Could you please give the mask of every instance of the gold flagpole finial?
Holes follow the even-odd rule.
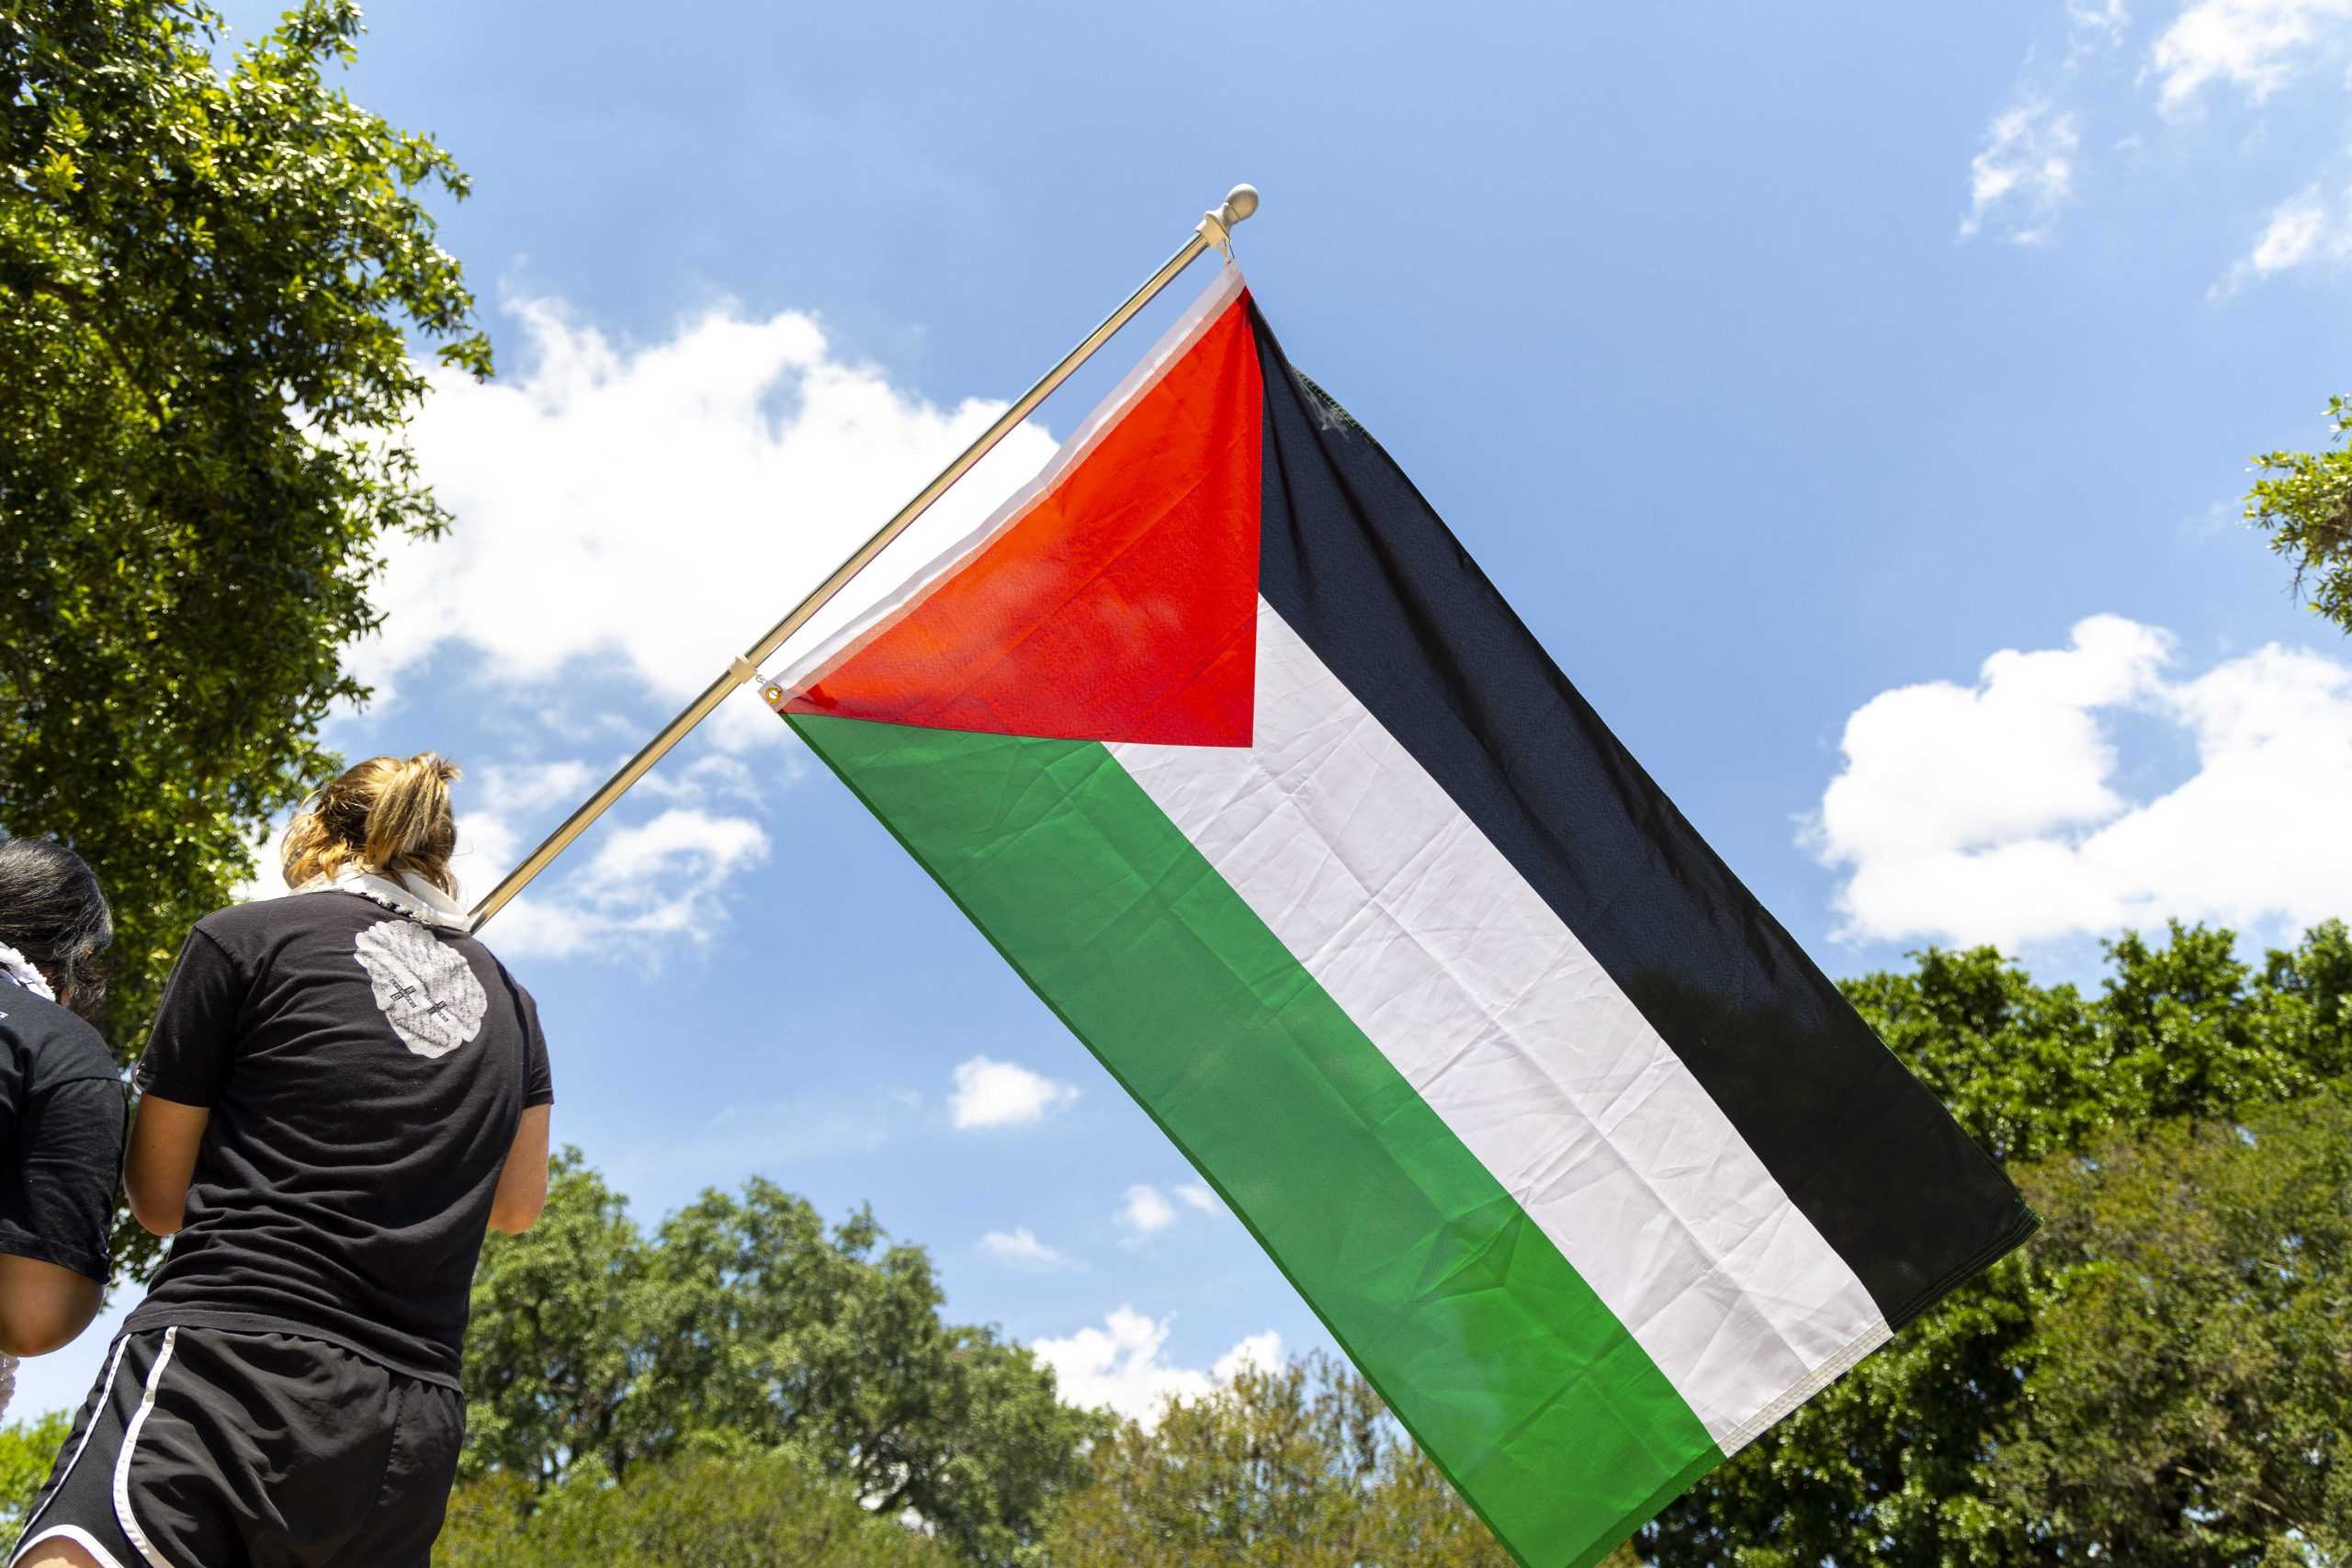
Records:
[[[1219,250],[1229,263],[1233,259],[1230,230],[1254,214],[1260,203],[1259,194],[1254,186],[1244,183],[1232,187],[1218,207],[1204,213],[1196,231],[1203,241]]]

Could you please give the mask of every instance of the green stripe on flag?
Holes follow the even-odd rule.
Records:
[[[1537,1226],[1102,746],[795,715],[789,720],[1217,1188],[1431,1457],[1523,1562],[1541,1568],[1588,1564],[1722,1458],[1684,1401]]]

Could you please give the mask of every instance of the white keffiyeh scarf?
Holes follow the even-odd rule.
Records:
[[[56,998],[53,990],[36,966],[14,947],[0,942],[0,977],[12,982],[45,1000],[54,1002]]]
[[[333,890],[355,894],[422,923],[465,933],[471,926],[469,913],[441,889],[419,879],[365,871],[347,865],[330,876],[316,877],[291,891],[298,896]]]

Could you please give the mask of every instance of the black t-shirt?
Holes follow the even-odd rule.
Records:
[[[96,1029],[67,1010],[0,977],[0,1252],[57,1265],[103,1283],[108,1274],[108,1238],[122,1156],[127,1103],[119,1069]]]
[[[194,927],[165,990],[152,1039],[134,1077],[144,1094],[211,1110],[188,1194],[184,1225],[130,1327],[187,1325],[304,1335],[341,1345],[402,1374],[458,1387],[471,1280],[501,1172],[524,1108],[552,1101],[547,1051],[533,1001],[481,943],[349,891],[317,891],[249,904],[209,914]]]

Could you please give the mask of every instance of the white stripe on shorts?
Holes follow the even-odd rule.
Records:
[[[53,1540],[68,1540],[89,1554],[103,1568],[127,1568],[101,1542],[79,1527],[71,1525],[59,1525],[43,1531],[37,1537],[23,1542],[17,1551],[19,1559],[39,1546]]]
[[[146,1381],[141,1404],[126,1427],[113,1478],[113,1496],[118,1523],[152,1568],[175,1568],[143,1532],[131,1511],[130,1495],[130,1472],[140,1430],[153,1409],[160,1381],[175,1348],[177,1325],[166,1328],[159,1356]]]
[[[64,1531],[51,1530],[36,1539],[30,1533],[49,1506],[60,1493],[88,1446],[110,1400],[112,1385],[130,1337],[127,1332],[119,1338],[79,1444],[64,1470],[58,1474],[42,1501],[30,1516],[8,1561],[13,1565],[32,1546]],[[111,1568],[119,1568],[107,1553],[94,1552]]]

